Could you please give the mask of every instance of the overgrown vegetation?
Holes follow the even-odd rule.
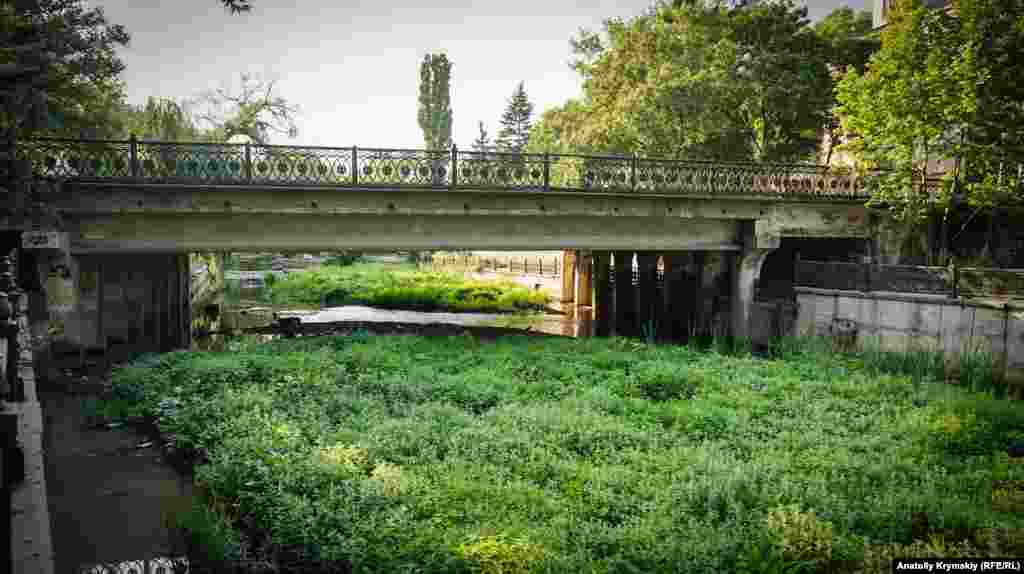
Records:
[[[543,309],[548,302],[548,296],[510,281],[484,281],[470,280],[456,274],[417,270],[413,264],[389,265],[365,263],[357,263],[346,266],[327,265],[292,273],[268,286],[273,304],[308,304],[331,305],[356,304],[395,309],[497,312]]]
[[[511,336],[486,345],[472,337],[369,337],[364,333],[346,337],[301,338],[260,344],[235,343],[230,354],[182,352],[143,358],[113,373],[115,397],[101,408],[108,416],[152,418],[179,448],[197,455],[196,480],[218,513],[195,530],[217,548],[204,550],[211,557],[228,557],[244,540],[281,564],[325,565],[351,572],[888,572],[893,555],[941,556],[1018,555],[1024,552],[1024,465],[1007,456],[1008,445],[1024,440],[1024,411],[987,393],[873,370],[919,364],[842,356],[788,342],[775,346],[780,359],[766,360],[621,339],[531,339]]]

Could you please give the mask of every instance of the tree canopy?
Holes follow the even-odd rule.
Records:
[[[274,94],[275,82],[252,79],[251,75],[242,73],[240,77],[240,89],[236,94],[223,89],[205,91],[187,105],[197,108],[194,118],[197,124],[203,127],[205,140],[223,142],[235,136],[245,136],[258,144],[267,144],[273,133],[296,137],[298,130],[294,120],[299,108],[289,103],[286,99]]]
[[[873,202],[886,205],[899,220],[919,222],[936,208],[946,210],[961,200],[978,211],[1020,205],[1022,198],[1020,165],[1024,164],[1024,93],[1019,79],[1024,71],[1024,3],[1019,0],[955,0],[955,14],[927,8],[915,0],[902,0],[893,6],[881,38],[881,49],[871,57],[863,74],[853,69],[840,82],[837,91],[842,128],[852,139],[846,146],[866,167],[883,166],[893,170],[873,183]],[[913,190],[911,183],[923,183],[929,162],[948,160],[955,165],[934,197]]]
[[[251,11],[251,0],[218,0],[233,14],[237,14]]]
[[[497,147],[503,151],[522,152],[527,143],[532,125],[533,104],[529,100],[524,87],[524,82],[520,82],[517,86],[507,104],[506,109],[501,118],[502,127],[496,139]]]
[[[614,18],[605,20],[603,34],[582,30],[570,43],[577,58],[570,65],[583,77],[583,96],[545,115],[533,132],[532,148],[551,146],[566,149],[724,160],[805,161],[815,158],[821,130],[829,124],[834,80],[828,66],[857,65],[868,45],[852,44],[866,17],[850,13],[831,16],[824,25],[814,29],[806,18],[806,11],[789,0],[732,3],[703,0],[689,0],[655,5],[648,13],[628,21]]]
[[[426,147],[431,150],[448,149],[452,143],[452,131],[453,113],[451,108],[450,91],[451,63],[444,54],[427,54],[420,67],[418,123],[423,133]]]
[[[122,100],[124,89],[118,77],[124,67],[116,52],[116,48],[128,45],[129,35],[122,26],[108,23],[102,8],[89,8],[79,0],[38,0],[0,4],[0,66],[6,70],[2,89],[3,108],[0,112],[0,126],[6,132],[14,131],[21,137],[43,130],[70,136],[90,135],[90,127],[104,124],[113,103]]]

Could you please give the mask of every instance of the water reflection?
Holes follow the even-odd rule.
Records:
[[[431,312],[382,309],[357,305],[322,308],[316,311],[297,311],[271,304],[261,274],[252,272],[245,275],[229,274],[226,280],[226,289],[221,301],[216,304],[197,307],[194,317],[195,350],[223,351],[234,336],[226,333],[237,333],[245,330],[269,327],[278,318],[298,317],[303,324],[345,323],[352,322],[372,323],[441,324],[465,326],[484,326],[501,325],[511,314],[457,312]],[[556,298],[546,314],[524,321],[519,321],[514,328],[570,337],[588,337],[593,335],[592,308],[578,307],[573,303],[562,304]],[[260,341],[274,339],[279,335],[256,335]]]

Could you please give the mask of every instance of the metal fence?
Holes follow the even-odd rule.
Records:
[[[41,138],[18,142],[12,153],[18,159],[19,171],[41,179],[163,184],[272,185],[350,187],[424,187],[458,189],[519,189],[541,191],[592,191],[697,194],[750,194],[773,197],[800,195],[840,198],[867,198],[866,180],[841,168],[815,165],[721,162],[606,155],[543,154],[461,151],[453,145],[448,151],[384,148],[285,146],[275,145],[96,140]]]
[[[556,257],[534,257],[522,256],[498,257],[488,256],[454,255],[434,255],[426,264],[436,270],[450,270],[488,272],[555,277],[561,277],[561,268],[560,259]]]

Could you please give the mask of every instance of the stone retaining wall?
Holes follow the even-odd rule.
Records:
[[[959,362],[959,355],[966,350],[989,350],[996,358],[998,368],[1005,373],[1006,380],[1020,390],[1024,389],[1024,305],[906,293],[842,291],[797,287],[799,313],[796,328],[799,334],[828,335],[834,325],[843,324],[843,328],[855,331],[856,341],[861,345],[869,338],[875,338],[883,349],[902,351],[911,348],[942,349],[954,371]]]

